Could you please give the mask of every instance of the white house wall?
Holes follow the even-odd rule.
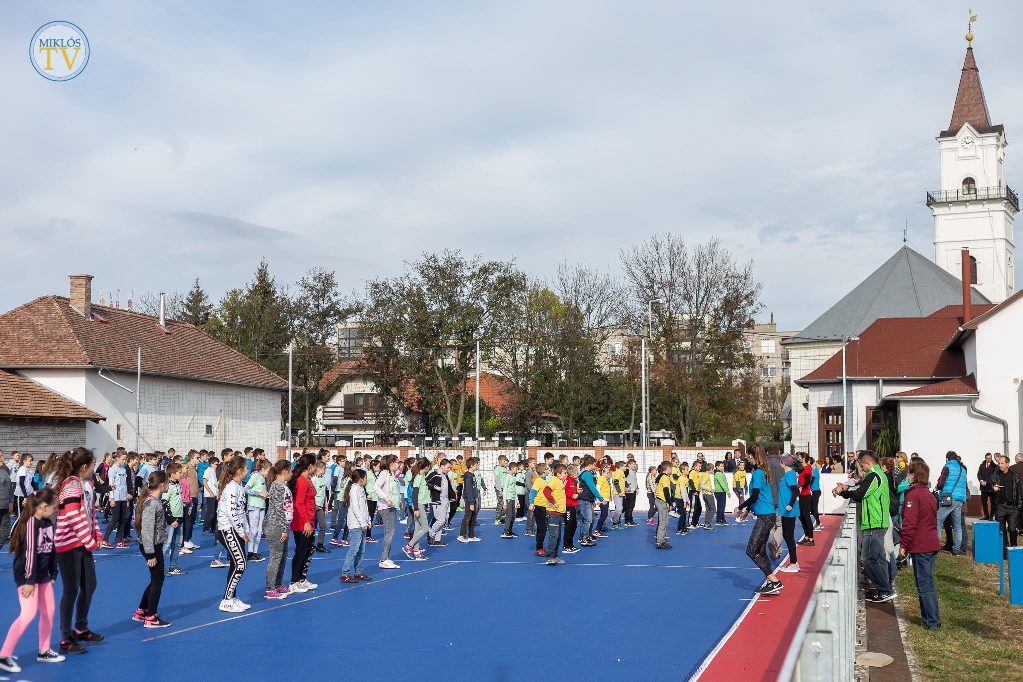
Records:
[[[281,393],[272,390],[143,375],[141,385],[141,435],[138,447],[143,451],[196,448],[217,449],[232,447],[239,449],[245,446],[273,448],[281,437]],[[136,396],[99,377],[96,372],[88,372],[87,379],[86,406],[108,417],[103,423],[87,425],[88,447],[104,452],[120,446],[136,449]],[[117,372],[114,377],[118,382],[134,390],[136,376]],[[121,440],[116,439],[116,425],[122,425]],[[206,435],[206,425],[212,425],[212,435]]]
[[[979,494],[979,485],[976,474],[985,452],[996,452],[1002,450],[1002,428],[997,424],[972,418],[967,413],[967,400],[957,401],[903,401],[900,406],[900,423],[901,449],[908,453],[916,453],[927,462],[931,470],[931,484],[935,483],[945,462],[945,455],[950,449],[961,456],[966,466],[969,487],[972,493]]]
[[[86,397],[86,383],[85,376],[86,370],[82,369],[27,369],[18,371],[18,373],[56,392],[84,405]]]
[[[808,390],[797,385],[795,381],[802,378],[818,368],[837,352],[841,352],[841,342],[829,341],[797,343],[787,345],[789,353],[791,390],[792,422],[791,421],[792,435],[791,440],[794,445],[802,443],[797,449],[802,449],[807,442],[817,442],[811,439],[811,429],[816,437],[815,412],[812,420],[810,414],[803,406]]]
[[[845,433],[851,437],[844,450],[848,452],[867,448],[867,408],[879,406],[881,395],[881,388],[878,381],[848,381],[849,402],[847,406],[849,417]],[[793,407],[793,415],[797,409],[807,415],[808,427],[808,437],[801,441],[792,440],[792,448],[796,451],[805,450],[816,458],[820,456],[819,447],[819,410],[824,407],[843,407],[841,382],[831,384],[815,384],[808,388],[810,398],[809,411],[805,410],[800,404]],[[887,396],[895,393],[914,389],[926,385],[918,382],[888,381],[883,382],[883,395]]]
[[[968,365],[973,361],[976,366],[976,376],[980,396],[977,402],[977,407],[1007,421],[1009,430],[1009,453],[1003,453],[1013,455],[1022,449],[1023,438],[1020,413],[1023,406],[1023,381],[1016,383],[1023,375],[1023,360],[1019,348],[1019,341],[1023,332],[1023,305],[1017,300],[997,314],[981,322],[974,335],[964,347]],[[992,422],[983,422],[986,433],[993,433],[997,438],[997,448],[982,450],[1002,452],[1002,426]]]

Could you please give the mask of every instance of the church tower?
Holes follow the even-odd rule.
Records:
[[[972,48],[973,34],[966,35],[968,45],[951,121],[947,129],[938,135],[941,189],[927,193],[927,203],[934,216],[934,262],[958,278],[962,277],[962,248],[969,248],[971,285],[993,303],[1001,302],[1013,294],[1015,289],[1014,270],[1013,221],[1019,209],[1018,198],[1005,182],[1003,163],[1007,143],[1003,125],[992,125]]]

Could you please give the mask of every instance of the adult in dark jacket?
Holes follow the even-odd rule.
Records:
[[[937,596],[933,575],[936,558],[941,546],[937,528],[937,500],[929,489],[929,467],[923,460],[913,461],[909,468],[910,486],[906,491],[902,507],[902,527],[900,556],[910,555],[919,597],[923,627],[933,629],[941,626]]]
[[[992,453],[986,453],[977,473],[981,494],[981,500],[983,520],[992,520],[994,509],[994,505],[993,501],[994,495],[988,482],[989,478],[998,470],[998,463],[994,461]]]
[[[999,460],[999,466],[987,480],[987,486],[991,491],[994,509],[993,518],[999,522],[1005,547],[1005,558],[1008,558],[1007,549],[1009,545],[1016,547],[1018,539],[1018,529],[1021,510],[1023,506],[1023,490],[1020,479],[1010,469],[1008,456],[1001,456]]]
[[[12,494],[13,486],[11,480],[11,475],[6,465],[3,461],[2,449],[0,452],[0,549],[8,540],[11,533],[11,528],[10,514],[13,513],[13,505]]]

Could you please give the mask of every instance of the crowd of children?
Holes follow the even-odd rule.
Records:
[[[40,618],[39,662],[61,661],[65,654],[79,654],[104,637],[89,629],[89,608],[97,583],[93,551],[123,549],[137,541],[150,578],[132,619],[149,629],[170,626],[158,613],[165,578],[185,574],[178,557],[200,548],[192,539],[195,525],[216,539],[217,553],[209,566],[228,569],[219,610],[238,614],[250,608],[236,593],[249,563],[266,562],[264,598],[281,599],[319,587],[307,579],[313,553],[330,553],[323,540],[330,531],[330,545],[347,549],[339,580],[345,584],[371,580],[362,563],[375,524],[384,528],[378,568],[393,571],[392,547],[401,522],[406,523],[400,553],[412,561],[427,561],[427,552],[441,549],[458,509],[464,511],[456,539],[462,543],[480,542],[478,515],[488,488],[477,457],[400,459],[392,454],[380,458],[333,456],[325,450],[271,463],[261,449],[201,451],[136,454],[121,450],[105,455],[98,465],[91,451],[80,447],[42,463],[42,480],[32,469],[31,455],[17,461],[17,474],[9,477],[20,515],[9,540],[22,609],[0,651],[0,670],[21,670],[12,655],[15,644],[38,611]],[[758,516],[746,552],[767,577],[760,594],[773,594],[782,589],[765,551],[768,537],[779,523],[791,560],[783,570],[798,571],[797,545],[813,544],[820,471],[789,457],[781,459],[784,475],[773,472],[763,449],[753,446],[749,456],[734,466],[730,486],[722,462],[708,463],[701,454],[691,466],[675,457],[647,470],[646,488],[650,503],[648,516],[657,549],[669,550],[668,524],[677,517],[676,535],[728,524],[724,512],[730,494],[738,498],[737,522],[744,523],[750,510]],[[516,539],[515,524],[521,522],[533,552],[551,567],[564,563],[563,554],[573,554],[608,537],[608,532],[639,525],[633,520],[639,468],[634,457],[619,461],[545,453],[542,459],[511,461],[502,453],[493,471],[496,524],[502,526],[501,539]],[[51,650],[49,643],[54,608],[52,584],[59,573],[62,580],[59,653]],[[795,542],[794,519],[803,520],[804,538]],[[290,544],[294,541],[289,583],[284,580]],[[259,553],[262,539],[267,542],[268,558]]]

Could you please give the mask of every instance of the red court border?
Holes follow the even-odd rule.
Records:
[[[778,574],[785,587],[779,595],[757,598],[743,614],[717,650],[705,664],[704,671],[693,678],[702,682],[776,682],[792,641],[797,633],[801,618],[845,516],[831,515],[821,517],[826,530],[815,532],[816,547],[799,547],[800,572]]]

